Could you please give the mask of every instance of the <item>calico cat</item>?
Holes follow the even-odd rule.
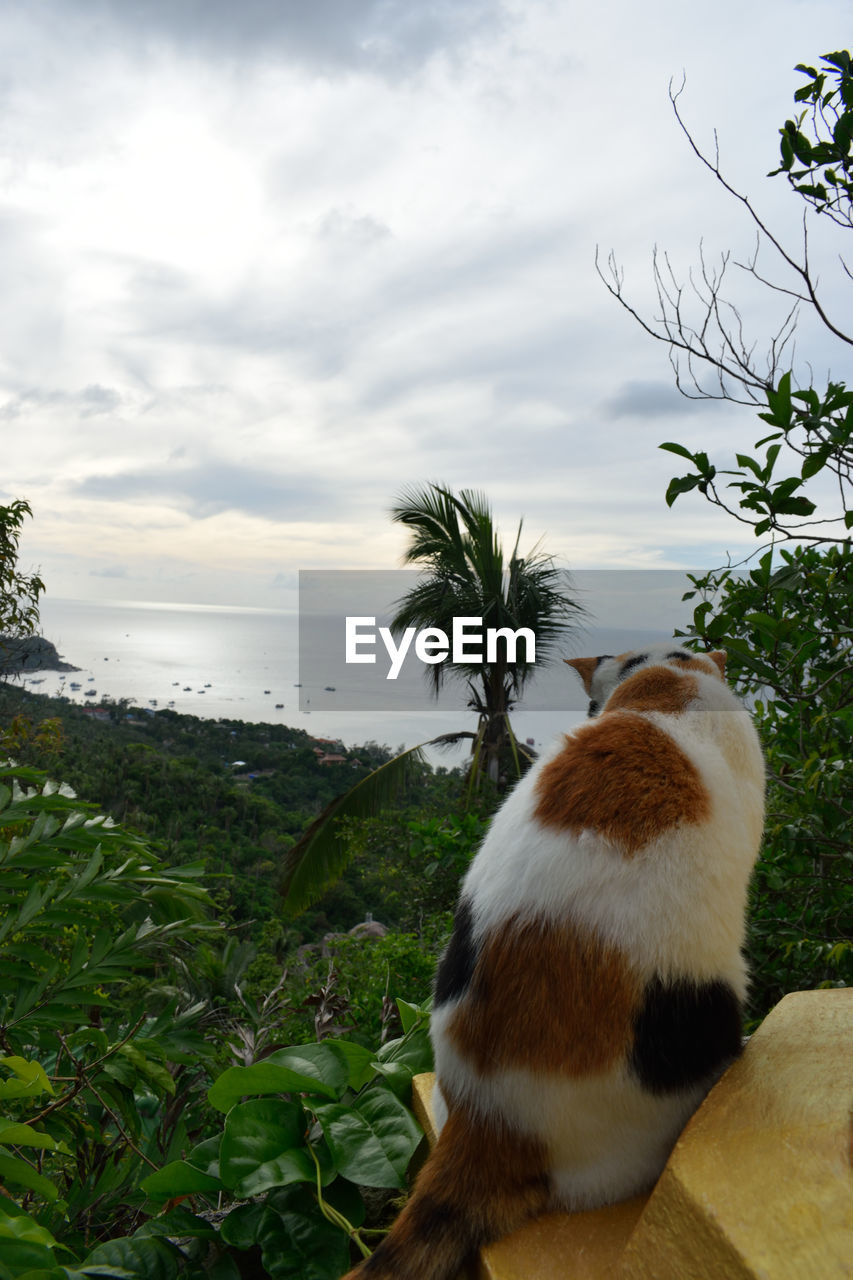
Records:
[[[436,974],[432,1028],[437,1078],[434,1106],[442,1130],[405,1209],[375,1254],[349,1276],[365,1280],[449,1280],[476,1250],[548,1208],[585,1209],[625,1199],[653,1186],[685,1121],[739,1050],[746,971],[742,952],[746,892],[763,828],[764,769],[759,743],[749,715],[724,682],[725,653],[695,654],[667,642],[617,657],[569,660],[590,695],[590,718],[544,753],[502,805],[462,884],[452,935]]]

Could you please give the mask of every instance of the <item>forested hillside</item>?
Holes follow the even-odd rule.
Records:
[[[360,852],[337,884],[313,908],[293,921],[283,921],[280,891],[284,857],[296,838],[333,799],[391,757],[388,748],[372,742],[349,748],[286,726],[202,719],[165,710],[151,714],[123,703],[102,703],[99,715],[64,700],[36,695],[11,682],[0,684],[0,723],[12,726],[10,744],[18,761],[44,768],[117,821],[151,840],[171,864],[201,861],[223,923],[244,945],[244,958],[254,949],[267,977],[290,949],[320,944],[327,933],[344,933],[370,917],[390,930],[429,936],[431,956],[455,894],[456,878],[483,826],[477,815],[461,813],[459,775],[423,764],[415,766],[391,816],[351,825],[349,837]],[[435,850],[443,835],[448,843],[462,842],[442,874]]]

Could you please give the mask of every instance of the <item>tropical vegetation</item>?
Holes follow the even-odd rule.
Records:
[[[458,496],[444,486],[433,484],[405,491],[392,508],[392,519],[405,527],[411,536],[403,562],[423,569],[422,577],[400,602],[390,627],[397,636],[408,628],[437,628],[450,634],[455,617],[481,618],[483,627],[501,634],[492,658],[479,663],[436,663],[426,668],[427,678],[437,695],[446,677],[464,682],[468,694],[467,705],[477,716],[477,730],[468,734],[473,740],[471,771],[476,781],[483,774],[501,791],[520,771],[517,748],[508,717],[536,670],[529,648],[506,638],[526,631],[535,636],[535,664],[542,666],[562,648],[562,656],[583,608],[567,594],[572,587],[566,570],[558,568],[553,558],[536,546],[522,556],[519,551],[523,522],[519,523],[512,551],[507,559],[485,494],[464,489]]]
[[[524,556],[519,551],[523,522],[519,523],[513,548],[507,559],[486,495],[468,489],[455,494],[446,486],[431,484],[406,490],[392,508],[392,519],[408,528],[410,538],[403,563],[420,567],[423,575],[398,604],[390,628],[398,638],[407,630],[433,629],[445,636],[452,634],[454,618],[479,619],[483,630],[495,634],[495,651],[482,662],[438,662],[425,665],[426,678],[437,695],[447,677],[465,683],[468,695],[467,706],[476,716],[476,728],[447,734],[422,745],[447,745],[470,739],[471,754],[466,783],[466,805],[488,811],[497,797],[529,767],[531,757],[513,735],[509,715],[535,671],[534,656],[515,636],[532,635],[535,641],[535,664],[541,667],[569,645],[572,632],[584,610],[572,597],[569,573],[536,545]],[[347,820],[374,817],[394,802],[413,769],[422,763],[421,747],[412,748],[388,761],[330,804],[288,853],[285,892],[285,908],[297,913],[315,901],[348,864],[353,847],[347,836]]]
[[[6,506],[0,505],[0,675],[11,668],[16,654],[16,641],[33,633],[38,625],[40,597],[44,590],[44,583],[37,572],[26,573],[19,568],[18,559],[20,539],[24,520],[32,514],[29,504],[24,499],[15,499]]]
[[[762,427],[752,450],[713,462],[708,452],[668,441],[660,447],[690,463],[688,472],[670,480],[667,504],[695,491],[762,540],[751,569],[731,564],[693,578],[684,599],[697,601],[688,633],[700,647],[726,646],[730,674],[752,704],[764,744],[768,770],[768,820],[764,848],[753,884],[750,936],[755,1012],[765,1011],[790,988],[853,983],[853,840],[853,567],[851,489],[853,477],[853,390],[834,378],[816,387],[808,364],[795,371],[785,366],[800,311],[844,357],[853,342],[853,335],[831,311],[811,267],[810,238],[823,231],[833,240],[853,227],[853,68],[848,50],[824,55],[819,67],[801,64],[795,69],[804,79],[794,94],[797,111],[780,129],[780,163],[769,176],[783,175],[806,206],[801,249],[790,249],[724,177],[718,156],[705,158],[688,133],[679,112],[680,92],[672,95],[676,115],[700,161],[745,211],[759,237],[759,248],[743,269],[785,300],[783,320],[760,359],[741,315],[722,295],[728,253],[714,273],[702,258],[700,276],[706,288],[692,293],[700,314],[691,319],[685,293],[654,259],[660,319],[646,322],[625,299],[622,277],[614,267],[607,286],[651,335],[667,344],[679,387],[687,394],[757,406]],[[757,269],[759,249],[771,253],[780,275],[768,278]]]

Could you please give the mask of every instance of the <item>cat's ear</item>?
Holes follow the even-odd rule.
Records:
[[[724,650],[710,651],[704,655],[711,660],[715,664],[719,671],[721,678],[724,678],[727,655]]]
[[[592,677],[598,665],[599,658],[579,658],[577,659],[564,659],[567,665],[575,669],[580,675],[587,693],[591,693],[591,685]]]

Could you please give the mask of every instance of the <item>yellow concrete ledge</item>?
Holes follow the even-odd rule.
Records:
[[[478,1263],[477,1280],[831,1280],[853,1277],[853,989],[791,993],[774,1009],[750,1041],[741,1059],[728,1071],[687,1126],[651,1196],[592,1212],[546,1215],[483,1251]],[[431,1142],[436,1138],[430,1104],[434,1076],[420,1076],[414,1083],[415,1109]]]
[[[833,1280],[853,1274],[853,989],[791,993],[780,1002],[751,1039],[741,1059],[733,1065],[686,1127],[624,1252],[618,1280]]]

